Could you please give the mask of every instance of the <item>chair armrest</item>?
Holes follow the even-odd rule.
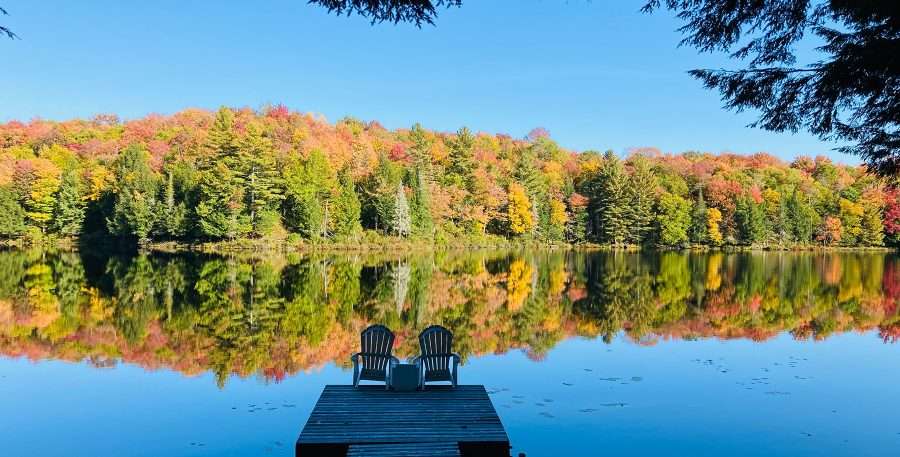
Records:
[[[451,353],[450,356],[453,357],[456,363],[461,363],[461,356],[457,353]]]
[[[354,364],[358,363],[359,355],[360,357],[361,353],[355,353],[351,355],[350,359]]]
[[[390,361],[392,366],[394,366],[400,364],[400,359],[395,356],[390,356]]]
[[[419,356],[414,356],[407,359],[409,363],[414,364],[418,364],[421,358],[420,354]]]

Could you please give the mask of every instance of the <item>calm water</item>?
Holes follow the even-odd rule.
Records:
[[[900,309],[900,257],[880,254],[655,254],[532,252],[417,253],[409,256],[361,255],[230,258],[191,255],[107,256],[84,252],[0,251],[0,456],[220,456],[293,456],[293,444],[324,383],[350,383],[347,356],[357,349],[359,331],[371,322],[385,323],[397,332],[399,356],[414,354],[417,331],[434,322],[451,328],[465,360],[460,382],[487,385],[517,452],[533,456],[626,454],[764,456],[882,456],[900,450],[900,426],[889,412],[900,410]]]

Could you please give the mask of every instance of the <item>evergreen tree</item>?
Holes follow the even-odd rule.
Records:
[[[252,228],[251,221],[245,209],[245,181],[242,175],[242,164],[237,140],[234,131],[234,116],[231,110],[223,107],[217,113],[213,125],[208,134],[206,146],[211,156],[202,164],[199,186],[199,194],[196,210],[198,228],[203,236],[216,239],[226,238],[231,239],[247,234]]]
[[[644,242],[652,230],[655,216],[653,209],[655,202],[656,180],[648,161],[642,157],[637,157],[633,162],[633,172],[629,178],[628,195],[628,221],[627,242],[637,244]]]
[[[326,157],[319,149],[313,149],[307,158],[301,162],[294,162],[285,169],[285,180],[287,200],[285,206],[285,219],[289,227],[311,239],[326,238],[328,234],[331,198],[337,185],[334,174]]]
[[[276,167],[272,145],[268,138],[264,137],[261,130],[254,122],[247,127],[247,133],[241,142],[239,147],[243,171],[243,180],[246,186],[245,197],[253,234],[260,236],[269,233],[277,220],[277,209],[284,198],[283,191],[283,181]]]
[[[708,233],[708,223],[707,206],[701,189],[697,200],[693,208],[691,215],[691,223],[689,231],[689,239],[691,243],[700,244],[707,242],[709,240]]]
[[[474,158],[474,144],[475,138],[468,128],[464,127],[457,131],[456,136],[448,141],[449,151],[449,165],[446,170],[445,179],[446,184],[470,189],[474,182],[473,175],[476,165]]]
[[[401,184],[401,175],[398,167],[382,154],[366,189],[366,204],[372,224],[372,228],[380,229],[387,233],[392,231],[396,201],[396,187]]]
[[[425,130],[418,122],[410,129],[410,139],[413,144],[411,150],[415,165],[421,168],[425,172],[430,174],[431,168],[431,149],[433,142],[429,139]]]
[[[788,200],[786,205],[787,219],[791,221],[791,232],[793,241],[805,244],[811,242],[817,226],[819,225],[819,216],[812,205],[808,203],[807,196],[798,191],[794,191]]]
[[[13,238],[18,236],[25,232],[26,227],[25,220],[26,216],[24,210],[18,202],[15,193],[4,187],[0,187],[0,238]]]
[[[428,186],[423,172],[421,166],[415,166],[412,171],[410,178],[410,182],[412,190],[412,198],[410,204],[411,220],[414,233],[420,236],[431,237],[433,230],[433,221],[431,212]]]
[[[754,244],[763,242],[766,238],[766,224],[765,213],[761,206],[749,198],[745,197],[741,197],[736,204],[735,216],[738,227],[740,240],[747,244]]]
[[[395,202],[391,227],[393,233],[394,233],[398,236],[404,237],[409,236],[411,229],[410,207],[402,184],[398,184],[395,196]]]
[[[78,171],[73,169],[64,173],[56,198],[56,205],[54,209],[53,222],[53,229],[59,233],[68,236],[74,236],[80,234],[85,217],[85,203],[81,194],[81,180]]]
[[[170,170],[166,175],[166,183],[163,198],[163,213],[160,219],[160,232],[166,236],[173,238],[181,238],[187,233],[187,210],[184,201],[176,201],[176,193],[174,179],[174,173]]]
[[[142,244],[148,241],[156,218],[158,209],[156,177],[149,165],[149,157],[147,152],[138,145],[132,145],[125,149],[115,163],[115,172],[118,188],[116,194],[112,217],[108,222],[110,232],[119,236],[134,237]]]
[[[595,227],[600,242],[617,245],[625,242],[629,231],[629,182],[622,163],[611,150],[604,154],[603,164],[599,170],[595,184],[593,197],[595,201],[593,218]]]
[[[337,195],[332,206],[332,216],[330,220],[332,224],[332,232],[338,236],[351,236],[360,232],[362,228],[360,224],[361,206],[357,195],[352,177],[348,169],[344,169],[339,174],[338,179],[339,187]]]

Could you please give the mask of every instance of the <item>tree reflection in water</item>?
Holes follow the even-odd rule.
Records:
[[[418,252],[407,255],[372,254],[292,255],[265,257],[220,257],[195,254],[172,255],[102,256],[81,252],[23,250],[0,252],[0,351],[6,356],[40,359],[87,360],[101,367],[122,361],[153,369],[167,367],[189,375],[211,370],[222,385],[230,375],[259,375],[276,382],[289,374],[330,362],[344,365],[358,343],[358,332],[373,321],[386,324],[396,332],[399,356],[414,354],[418,331],[435,322],[454,330],[456,348],[465,357],[522,348],[537,360],[561,340],[573,336],[599,337],[608,342],[621,333],[640,344],[653,344],[658,338],[747,338],[758,342],[787,331],[797,339],[822,339],[839,332],[876,329],[887,344],[900,339],[900,257],[870,253],[733,253],[528,251]]]

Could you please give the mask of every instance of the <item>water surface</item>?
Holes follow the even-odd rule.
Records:
[[[885,414],[900,407],[897,339],[900,335],[900,257],[883,254],[709,253],[455,252],[367,255],[360,254],[227,257],[192,255],[104,255],[94,252],[0,251],[0,455],[103,455],[292,455],[294,442],[324,383],[349,383],[348,355],[357,349],[359,331],[370,323],[385,323],[398,334],[397,354],[414,355],[417,331],[435,322],[454,330],[457,349],[464,357],[461,382],[486,384],[517,452],[531,456],[590,455],[613,452],[647,455],[882,455],[900,447],[900,427]]]

